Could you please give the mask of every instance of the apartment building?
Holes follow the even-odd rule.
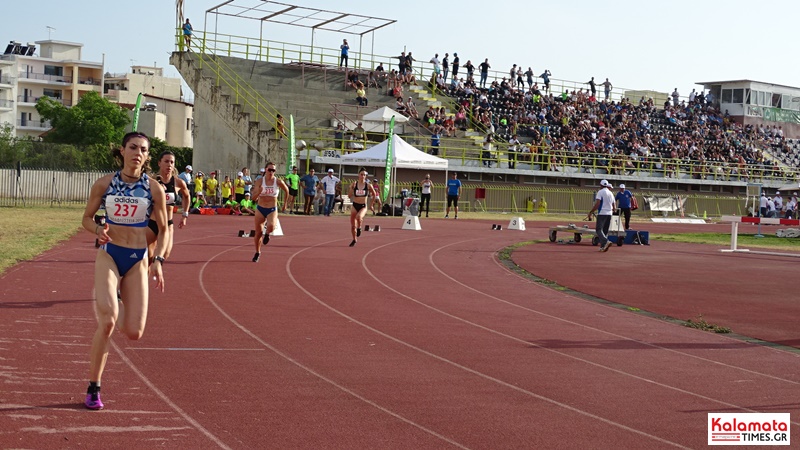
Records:
[[[104,77],[104,93],[108,100],[118,103],[123,107],[132,111],[135,107],[139,93],[145,94],[140,113],[138,130],[148,135],[159,138],[176,147],[193,147],[192,131],[193,123],[193,104],[183,101],[182,78],[164,77],[162,67],[134,65],[129,73],[106,73]]]
[[[52,40],[43,40],[27,44],[11,41],[0,58],[0,126],[11,126],[14,136],[36,138],[51,128],[49,122],[40,119],[34,105],[40,97],[47,96],[69,107],[75,104],[85,93],[94,91],[102,94],[103,63],[82,60],[83,44]]]

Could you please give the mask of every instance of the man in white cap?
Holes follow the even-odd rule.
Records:
[[[325,177],[320,182],[325,194],[325,205],[324,212],[325,216],[329,216],[332,211],[336,194],[336,186],[341,182],[334,174],[334,169],[329,168]]]
[[[587,219],[591,220],[592,214],[597,210],[596,228],[596,232],[599,242],[601,252],[607,252],[611,245],[611,241],[608,240],[608,233],[612,215],[616,206],[613,194],[610,192],[611,184],[604,179],[600,182],[601,188],[597,193],[595,197],[595,202],[592,208],[587,215]]]
[[[762,190],[759,202],[759,217],[766,217],[767,213],[768,201],[765,193]]]
[[[626,188],[625,184],[619,184],[619,190],[615,197],[616,204],[618,208],[620,215],[624,215],[624,226],[625,230],[630,229],[631,206],[632,193],[628,190]]]
[[[782,210],[783,212],[783,199],[782,199],[780,191],[776,191],[775,195],[773,199],[775,206],[776,212],[777,210],[776,217],[782,216],[781,215]]]
[[[185,182],[188,188],[190,196],[190,203],[191,205],[191,195],[195,192],[195,188],[194,178],[192,174],[193,167],[190,165],[185,166],[185,171],[180,174],[179,178]],[[184,205],[184,211],[188,211],[190,205]]]

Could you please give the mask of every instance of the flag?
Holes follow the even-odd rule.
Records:
[[[384,201],[388,200],[391,180],[391,173],[393,162],[393,142],[395,119],[393,115],[390,121],[388,137],[386,159],[383,194]]]
[[[132,130],[133,132],[138,131],[138,126],[139,118],[143,96],[140,92],[137,98],[137,99],[133,117]]]
[[[297,165],[297,150],[295,146],[295,130],[294,126],[293,115],[290,115],[289,124],[288,150],[287,161],[286,173],[287,175],[291,174],[291,168]]]

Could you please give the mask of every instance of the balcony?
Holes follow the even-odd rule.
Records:
[[[63,75],[52,75],[40,73],[35,73],[19,72],[19,78],[21,79],[34,80],[49,83],[68,84],[72,84],[72,77]]]
[[[33,96],[29,95],[27,96],[19,95],[17,98],[17,102],[22,106],[34,106],[37,102],[42,96]],[[73,106],[71,99],[65,99],[49,97],[53,100],[67,107]]]
[[[48,130],[52,127],[49,121],[43,120],[21,120],[17,119],[16,124],[17,128],[23,130]]]
[[[11,88],[13,83],[14,83],[15,78],[10,76],[11,75],[2,75],[4,76],[0,76],[0,87],[4,87]]]
[[[10,100],[0,99],[0,109],[13,109],[13,105],[14,101]]]

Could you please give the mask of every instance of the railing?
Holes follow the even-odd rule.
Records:
[[[15,102],[12,100],[10,100],[0,99],[0,108],[13,108],[13,104]]]
[[[7,84],[9,85],[13,83],[16,78],[9,75],[2,75],[4,76],[0,76],[0,84]]]
[[[38,80],[57,82],[61,83],[70,84],[72,83],[72,76],[54,75],[38,73],[19,72],[19,78],[33,79]]]
[[[72,105],[72,99],[65,99],[57,98],[46,96],[35,96],[27,95],[29,96],[22,95],[17,96],[17,103],[29,103],[36,104],[40,98],[47,97],[56,102],[68,107]]]
[[[477,183],[467,181],[462,184],[462,199],[458,207],[463,211],[538,213],[543,201],[547,203],[547,213],[585,214],[593,203],[595,190],[545,187],[526,185],[504,185]],[[92,184],[98,179],[110,172],[76,172],[23,167],[18,178],[16,168],[4,167],[0,169],[0,206],[29,206],[40,205],[61,206],[71,204],[82,204],[87,201]],[[684,213],[700,216],[706,215],[717,217],[725,214],[746,215],[744,198],[733,196],[715,196],[691,194],[685,196]],[[431,205],[435,211],[443,211],[446,197],[446,187],[442,184],[433,184]],[[403,188],[415,193],[419,186],[415,182],[395,183],[393,192],[400,192]],[[639,199],[643,195],[666,195],[662,192],[651,192],[644,190],[633,192]],[[485,196],[478,204],[475,194],[477,189],[482,189]],[[635,214],[649,215],[643,205],[643,211]],[[355,180],[344,180],[345,185]]]
[[[44,130],[52,128],[50,122],[46,120],[22,120],[18,119],[16,122],[17,127],[40,129]]]
[[[78,80],[78,84],[86,85],[99,86],[100,86],[100,80],[93,77],[79,77]]]

